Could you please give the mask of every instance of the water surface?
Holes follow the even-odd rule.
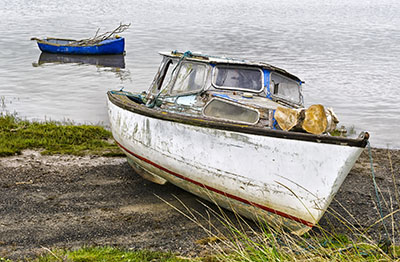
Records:
[[[351,1],[339,0],[314,1],[308,0],[293,0],[281,2],[264,0],[243,1],[239,0],[159,1],[120,1],[116,0],[60,1],[0,0],[0,86],[1,110],[16,113],[21,117],[33,120],[69,120],[77,123],[108,124],[105,91],[122,88],[132,91],[147,90],[160,61],[158,51],[181,50],[199,51],[207,54],[261,60],[285,69],[307,82],[303,88],[306,106],[317,103],[333,108],[344,126],[371,132],[371,145],[381,147],[400,148],[400,90],[397,86],[400,79],[400,2],[392,0],[384,0],[379,2],[355,0]],[[120,22],[132,24],[130,29],[122,34],[126,39],[125,68],[119,68],[74,62],[68,63],[40,63],[40,52],[34,41],[28,41],[32,37],[63,37],[80,39],[93,36],[99,27],[101,32],[113,30]]]

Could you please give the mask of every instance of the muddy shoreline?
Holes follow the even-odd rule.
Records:
[[[105,245],[136,249],[146,249],[176,252],[185,256],[202,256],[207,250],[200,240],[207,237],[207,233],[196,224],[165,202],[184,211],[188,208],[199,217],[203,216],[207,217],[210,212],[197,197],[170,184],[162,186],[147,181],[135,174],[124,158],[118,158],[59,156],[41,156],[37,151],[27,151],[21,156],[0,158],[0,256],[15,259],[21,259],[45,252],[44,248],[72,248],[84,246]],[[379,217],[374,188],[371,177],[370,159],[367,148],[351,171],[320,224],[323,228],[348,235],[348,229],[336,217],[349,221],[354,231],[371,226]],[[373,149],[372,154],[376,180],[383,197],[382,202],[384,215],[399,209],[395,187],[400,188],[400,150]],[[399,226],[400,216],[399,211],[386,220],[391,235],[394,220],[395,238],[399,239]],[[378,223],[367,232],[378,242],[384,232],[382,223]],[[208,222],[219,224],[212,216]]]

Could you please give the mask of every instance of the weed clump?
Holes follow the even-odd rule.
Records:
[[[7,115],[0,115],[0,157],[2,157],[21,154],[22,150],[29,149],[41,150],[41,153],[49,155],[58,154],[85,155],[90,154],[104,156],[122,156],[123,154],[112,140],[112,136],[110,132],[99,126],[83,125],[68,125],[58,122],[32,122],[21,120],[13,116]]]

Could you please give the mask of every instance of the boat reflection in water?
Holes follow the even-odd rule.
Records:
[[[37,63],[32,64],[34,67],[46,64],[63,64],[68,63],[83,64],[87,64],[94,65],[102,67],[125,68],[125,62],[123,54],[109,55],[100,55],[96,56],[90,55],[79,55],[61,54],[57,54],[42,52]]]

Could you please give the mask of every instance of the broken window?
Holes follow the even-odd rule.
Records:
[[[159,91],[164,90],[169,83],[170,81],[172,72],[175,67],[177,63],[177,61],[168,58],[164,58],[156,75],[151,87],[150,92],[153,94],[157,94]]]
[[[271,92],[273,96],[298,104],[302,104],[302,98],[301,93],[300,86],[298,82],[281,75],[274,73],[271,74],[270,88],[270,92]]]
[[[213,83],[215,87],[223,89],[231,89],[258,92],[262,90],[263,86],[262,79],[263,81],[263,73],[260,69],[256,68],[233,67],[223,66],[219,65],[214,68],[213,77]]]
[[[161,91],[162,89],[163,91],[170,82],[172,76],[172,72],[176,65],[177,61],[171,59],[167,62],[166,67],[164,71],[164,74],[160,80]]]

